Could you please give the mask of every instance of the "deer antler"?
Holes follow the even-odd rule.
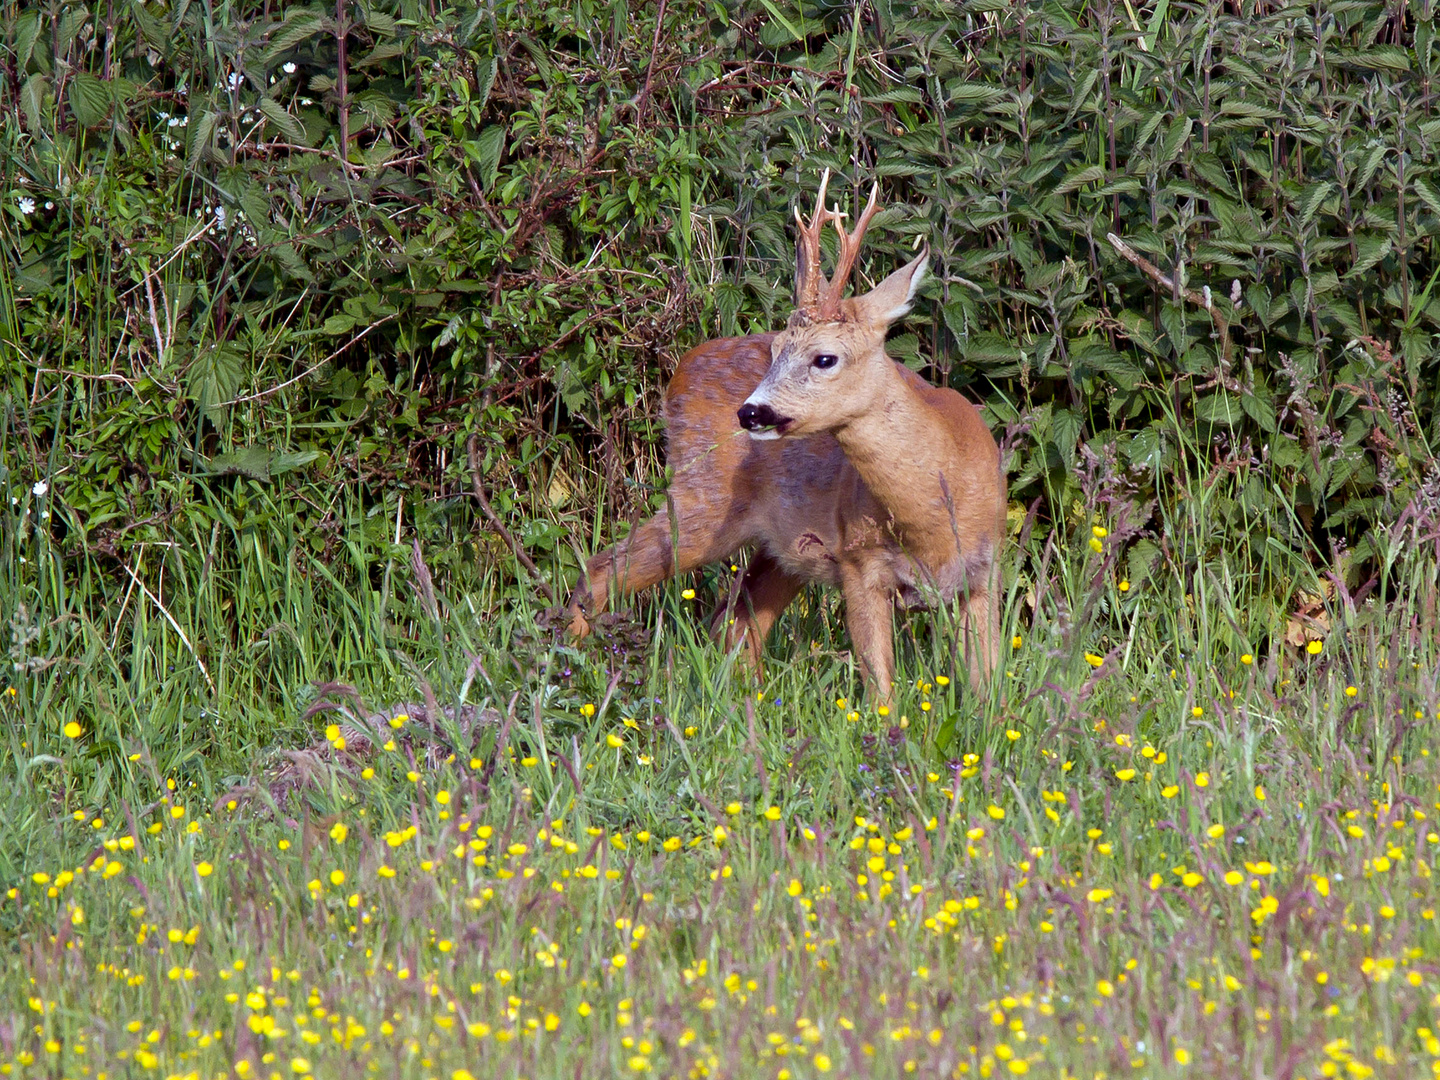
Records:
[[[855,229],[847,234],[840,222],[845,215],[839,212],[832,213],[831,217],[839,238],[839,249],[834,273],[817,308],[817,317],[824,321],[832,321],[838,318],[842,298],[857,257],[865,231],[877,211],[878,184],[874,184],[867,205],[861,214]]]
[[[822,291],[830,287],[820,268],[820,237],[826,222],[838,222],[839,214],[824,205],[829,176],[828,167],[822,175],[814,211],[808,223],[804,221],[799,206],[794,211],[797,224],[796,311],[809,318],[818,318]]]

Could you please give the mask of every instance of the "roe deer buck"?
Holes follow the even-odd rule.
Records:
[[[826,171],[808,224],[797,209],[796,308],[781,333],[709,341],[684,355],[666,391],[664,413],[672,475],[668,509],[635,528],[626,539],[591,559],[568,607],[573,635],[589,633],[588,614],[602,610],[613,595],[643,589],[748,546],[756,549],[728,605],[718,612],[712,628],[730,647],[743,642],[757,670],[764,640],[783,610],[810,580],[838,585],[844,595],[847,627],[873,695],[889,700],[893,674],[892,607],[962,597],[964,634],[972,681],[987,676],[998,660],[998,572],[1006,509],[1006,488],[995,441],[974,406],[951,388],[937,388],[884,354],[886,329],[908,312],[926,269],[928,249],[863,296],[842,298],[865,230],[876,211],[877,186],[852,233],[841,226],[842,213],[825,207]],[[833,222],[840,241],[834,276],[827,282],[820,269],[820,237],[826,222]]]

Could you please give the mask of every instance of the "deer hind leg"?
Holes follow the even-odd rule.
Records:
[[[622,541],[591,558],[567,605],[570,634],[581,638],[590,632],[590,617],[605,610],[611,601],[622,595],[636,593],[717,558],[726,553],[715,529],[706,527],[701,514],[686,515],[685,508],[672,503],[671,512],[658,514],[638,526]]]
[[[991,581],[981,590],[972,590],[967,599],[961,624],[964,651],[968,665],[971,685],[977,689],[986,685],[1000,658],[999,598],[996,582]]]
[[[804,587],[804,580],[785,571],[775,559],[764,551],[757,551],[751,559],[732,600],[717,611],[712,621],[712,634],[717,638],[723,638],[727,651],[742,643],[746,646],[743,654],[758,677],[762,673],[761,661],[764,642],[783,611]]]

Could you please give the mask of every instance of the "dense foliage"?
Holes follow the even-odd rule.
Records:
[[[475,557],[465,440],[477,433],[494,505],[562,590],[576,553],[640,514],[658,476],[657,394],[676,355],[705,337],[777,327],[789,305],[791,206],[811,199],[821,168],[835,169],[842,200],[879,180],[888,208],[872,230],[866,273],[880,275],[924,238],[934,249],[934,283],[891,347],[895,356],[981,400],[1009,452],[1016,529],[1033,545],[1103,513],[1117,534],[1118,576],[1192,575],[1223,547],[1258,619],[1278,634],[1336,589],[1386,596],[1397,545],[1435,534],[1440,496],[1435,467],[1440,191],[1435,75],[1440,62],[1430,5],[1181,4],[809,3],[664,3],[640,12],[623,3],[421,5],[416,3],[16,5],[4,16],[1,303],[7,482],[16,510],[4,540],[12,553],[41,518],[81,596],[114,611],[135,580],[163,591],[165,568],[244,570],[246,553],[300,548],[300,572],[388,588],[387,543],[416,534],[442,576]],[[1188,549],[1163,533],[1164,507],[1203,497],[1211,532]],[[240,645],[290,614],[263,604],[211,633]]]

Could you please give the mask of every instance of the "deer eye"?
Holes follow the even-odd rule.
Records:
[[[832,368],[837,364],[839,360],[838,356],[831,354],[818,354],[813,361],[813,366],[818,369],[825,370]]]

